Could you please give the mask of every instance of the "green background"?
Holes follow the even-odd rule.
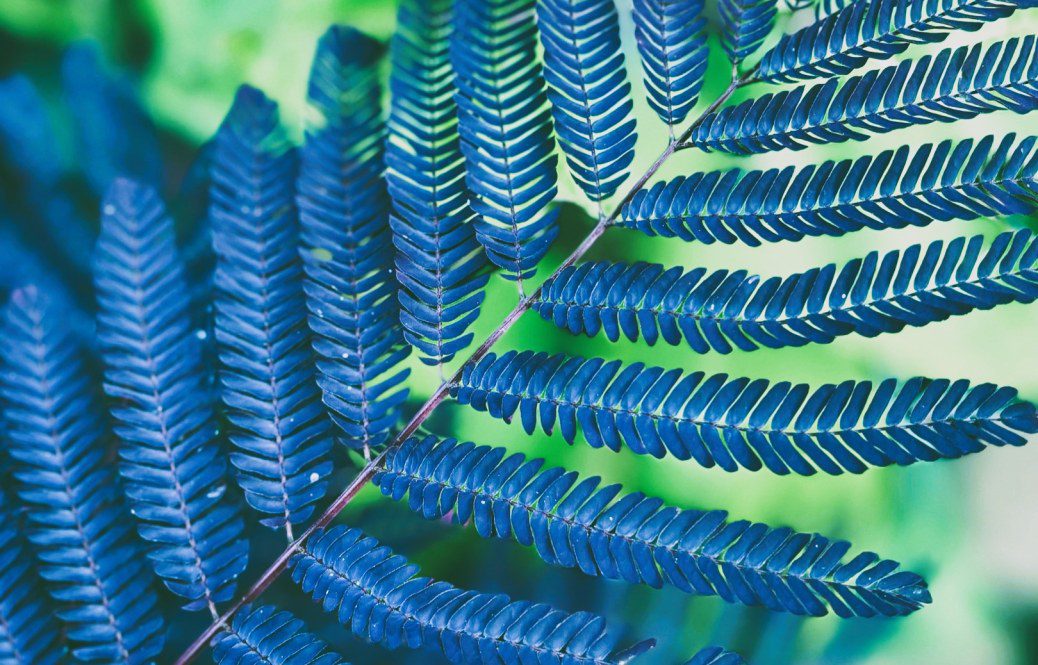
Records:
[[[608,614],[631,637],[658,636],[665,645],[646,662],[672,662],[710,639],[725,639],[756,654],[755,663],[809,662],[924,663],[1038,663],[1038,482],[1038,447],[991,451],[956,462],[869,471],[860,476],[802,478],[705,470],[693,464],[567,445],[559,436],[525,436],[518,428],[448,403],[432,419],[430,429],[483,443],[500,444],[608,479],[684,507],[729,509],[733,516],[851,539],[858,549],[873,549],[929,576],[935,603],[907,619],[890,622],[845,622],[831,617],[806,621],[729,608],[716,599],[689,600],[677,593],[633,590],[548,569],[512,543],[482,543],[462,530],[422,523],[405,511],[376,511],[377,491],[367,491],[347,515],[387,538],[393,536],[432,573],[454,581]],[[256,84],[281,103],[285,121],[299,137],[308,64],[317,38],[330,23],[349,23],[387,39],[394,24],[394,3],[375,0],[3,0],[0,4],[1,73],[26,70],[46,87],[65,44],[80,38],[97,39],[110,59],[138,75],[145,103],[163,132],[173,189],[197,146],[215,130],[239,82]],[[827,346],[702,356],[683,348],[572,337],[529,313],[500,343],[500,348],[524,348],[636,360],[667,367],[814,383],[893,376],[961,377],[1017,386],[1025,397],[1038,400],[1038,307],[1012,305],[874,339],[846,336]],[[928,228],[815,239],[753,248],[692,245],[614,229],[593,249],[589,258],[640,259],[671,265],[745,268],[767,275],[787,273],[918,242],[978,233],[992,235],[1031,221],[1017,218],[932,225]],[[685,150],[663,169],[665,176],[730,166],[781,166],[868,154],[907,143],[1038,131],[1036,117],[1002,112],[965,122],[901,130],[867,141],[738,159]],[[620,0],[630,72],[638,103],[640,143],[633,173],[641,173],[664,146],[668,132],[644,105],[626,0]],[[953,35],[940,47],[1035,33],[1038,13],[1031,9],[972,33]],[[487,333],[515,303],[515,287],[495,277],[476,334]],[[591,225],[572,209],[567,210],[563,234],[546,263],[556,264],[574,247]],[[436,662],[382,652],[345,640],[343,654],[359,662]],[[702,106],[726,87],[727,63],[714,39],[710,74]],[[414,363],[412,398],[416,405],[437,386],[438,371]],[[563,174],[562,198],[586,205],[568,177]],[[783,12],[779,26],[808,20]],[[739,95],[758,94],[755,86]]]

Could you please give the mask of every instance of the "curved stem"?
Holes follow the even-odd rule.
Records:
[[[186,665],[195,659],[222,627],[227,626],[232,616],[242,607],[258,598],[283,572],[291,558],[317,529],[327,526],[353,499],[370,480],[385,458],[388,451],[398,446],[415,432],[441,403],[447,398],[451,386],[460,379],[464,368],[481,360],[498,341],[539,298],[542,286],[538,286],[535,290],[520,299],[517,305],[455,372],[437,388],[399,433],[378,456],[368,462],[343,491],[313,523],[275,559],[248,591],[231,606],[192,643],[175,662],[175,665]],[[748,78],[745,74],[742,78],[733,80],[726,90],[686,128],[678,138],[669,142],[666,148],[644,174],[640,176],[607,217],[602,217],[588,235],[542,284],[557,276],[560,272],[580,260],[618,217],[624,207],[645,185],[674,153],[679,145],[686,142],[705,117],[717,109],[740,87],[746,84]]]

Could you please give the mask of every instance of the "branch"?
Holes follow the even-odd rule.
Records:
[[[450,387],[461,379],[464,368],[482,359],[494,345],[539,298],[543,285],[558,276],[560,272],[579,261],[617,218],[622,210],[655,174],[682,143],[686,142],[705,118],[719,107],[739,88],[751,81],[754,74],[752,70],[742,77],[734,79],[727,89],[706,109],[702,112],[678,138],[670,141],[667,147],[624,196],[608,217],[602,217],[585,239],[540,286],[527,296],[521,298],[516,306],[501,323],[461,365],[452,376],[438,387],[400,432],[379,455],[367,463],[345,489],[313,523],[273,561],[251,588],[206,629],[175,661],[175,665],[187,665],[195,659],[212,639],[242,607],[258,598],[284,571],[290,558],[315,531],[330,524],[370,480],[390,450],[396,448],[413,434],[449,394]]]

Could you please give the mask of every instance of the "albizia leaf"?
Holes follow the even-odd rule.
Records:
[[[348,665],[342,658],[328,650],[327,645],[312,633],[306,632],[304,623],[286,611],[280,611],[271,606],[246,606],[236,613],[231,623],[212,642],[213,660],[218,665]]]

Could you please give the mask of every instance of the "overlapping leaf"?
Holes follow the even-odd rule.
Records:
[[[576,334],[604,334],[614,342],[622,335],[633,341],[643,338],[650,346],[660,340],[676,345],[685,342],[696,352],[745,350],[832,342],[838,336],[854,333],[870,336],[899,332],[907,326],[918,326],[1011,302],[1032,302],[1038,298],[1038,241],[1030,230],[1002,233],[985,252],[983,236],[933,242],[924,249],[918,245],[880,255],[877,251],[838,267],[833,263],[789,276],[764,279],[745,270],[684,270],[641,262],[632,264],[597,262],[567,268],[545,285],[534,307],[544,318]]]
[[[475,219],[465,182],[465,166],[460,147],[454,77],[447,49],[453,21],[451,0],[406,0],[400,5],[397,28],[391,47],[393,70],[391,82],[392,97],[387,148],[387,182],[395,213],[391,219],[396,253],[397,278],[405,290],[400,293],[401,319],[407,341],[421,352],[423,361],[432,364],[446,363],[472,342],[473,334],[467,331],[478,316],[489,274],[485,271],[486,257],[475,237]]]
[[[410,352],[401,332],[394,266],[394,252],[389,223],[389,203],[383,176],[383,142],[385,134],[376,65],[383,49],[375,40],[351,28],[335,25],[320,39],[311,72],[308,96],[313,117],[307,130],[298,185],[302,254],[307,277],[305,288],[317,360],[318,384],[348,447],[359,450],[382,444],[399,418],[399,411],[408,391],[401,387],[410,371],[397,366]]]
[[[148,663],[161,651],[164,639],[155,590],[121,496],[115,470],[107,461],[104,425],[77,342],[63,322],[60,308],[35,286],[15,291],[3,315],[0,392],[17,496],[27,509],[28,537],[70,643],[72,655],[79,662],[114,663]],[[31,627],[17,638],[44,660],[52,656],[53,636],[39,636]],[[26,612],[33,613],[39,609],[39,599],[22,599]],[[15,587],[9,592],[15,602],[22,591]],[[36,617],[45,629],[46,618]]]
[[[635,0],[633,13],[636,39],[642,65],[648,101],[653,110],[668,126],[673,127],[683,122],[697,102],[705,77],[709,52],[706,20],[702,15],[704,7],[704,0]]]
[[[236,450],[229,458],[237,470],[237,479],[250,506],[266,516],[260,522],[275,528],[305,521],[327,489],[327,476],[331,473],[331,423],[325,413],[315,378],[303,285],[303,271],[299,248],[299,225],[294,199],[296,156],[280,125],[276,105],[255,88],[241,88],[216,138],[212,159],[211,215],[217,261],[215,276],[215,330],[222,369],[220,373],[221,394],[232,429],[229,437]]]
[[[202,371],[201,351],[192,327],[183,264],[176,252],[172,223],[154,189],[118,178],[105,197],[94,284],[98,295],[98,333],[105,369],[105,390],[112,402],[116,433],[120,439],[121,473],[129,503],[138,521],[138,534],[151,545],[148,554],[156,573],[172,592],[187,599],[187,609],[201,609],[232,598],[237,578],[247,566],[248,545],[242,537],[244,525],[237,502],[227,494],[227,469]]]
[[[637,453],[694,460],[706,467],[718,466],[729,471],[767,468],[777,474],[860,473],[872,466],[905,465],[980,452],[988,446],[1020,446],[1028,442],[1024,435],[1038,432],[1038,413],[1032,403],[1017,401],[1015,389],[986,383],[973,386],[968,382],[914,378],[902,383],[890,378],[875,386],[869,381],[828,384],[812,390],[808,385],[714,375],[596,359],[511,351],[501,355],[489,354],[467,369],[451,392],[460,402],[508,422],[518,413],[525,431],[532,433],[539,426],[549,434],[558,426],[565,441],[574,442],[579,428],[590,445],[618,450],[624,445]]]
[[[652,646],[652,642],[639,644],[624,654],[612,654],[603,619],[587,612],[569,614],[541,604],[510,600],[507,596],[462,590],[444,582],[416,576],[419,568],[359,531],[344,526],[317,531],[290,562],[293,579],[327,611],[336,613],[338,621],[359,637],[392,649],[402,646],[439,651],[451,662],[551,662],[565,665],[622,663]]]
[[[280,611],[271,606],[247,606],[238,611],[230,625],[212,641],[213,659],[217,665],[347,665],[346,661],[328,650],[327,646],[316,636],[304,630],[304,623],[286,611]]]
[[[1017,141],[1015,134],[1008,134],[996,143],[993,136],[923,145],[913,150],[907,146],[867,156],[806,166],[746,171],[737,170],[706,172],[658,183],[638,193],[623,210],[618,224],[652,235],[681,238],[688,241],[757,244],[815,236],[837,236],[867,228],[878,230],[926,225],[934,221],[969,220],[992,215],[1026,213],[1034,209],[1038,198],[1038,138],[1031,136]]]
[[[374,481],[386,495],[400,501],[407,495],[410,508],[430,520],[449,516],[458,523],[472,522],[480,536],[511,539],[535,548],[539,556],[550,564],[577,568],[590,575],[659,587],[669,584],[692,594],[718,595],[729,602],[764,605],[770,609],[820,617],[831,610],[843,617],[908,614],[931,600],[924,581],[916,574],[898,570],[898,564],[869,553],[844,561],[849,543],[745,521],[727,521],[726,512],[681,510],[640,493],[622,494],[620,485],[603,486],[597,476],[580,480],[578,474],[559,467],[543,469],[544,459],[527,460],[523,454],[507,455],[505,449],[427,437],[420,440],[414,437],[392,451]]]

